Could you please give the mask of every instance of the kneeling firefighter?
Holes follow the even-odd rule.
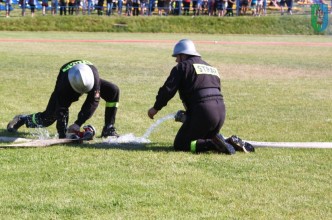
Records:
[[[163,86],[159,90],[153,107],[148,110],[148,115],[151,119],[176,95],[177,90],[186,110],[182,112],[186,117],[175,138],[174,143],[175,150],[196,152],[214,151],[227,154],[234,154],[235,150],[233,146],[226,142],[223,136],[219,132],[223,125],[225,120],[226,110],[222,93],[221,88],[220,76],[218,70],[204,61],[196,50],[194,43],[188,39],[182,39],[175,45],[172,56],[176,58],[177,65],[171,71]]]
[[[80,133],[80,128],[86,121],[92,117],[99,104],[100,98],[106,101],[106,105],[104,119],[104,126],[101,135],[103,137],[114,136],[118,137],[115,127],[114,128],[120,92],[118,86],[110,82],[100,78],[97,68],[90,62],[85,60],[74,60],[65,64],[61,67],[56,81],[55,88],[50,98],[45,111],[36,113],[29,115],[17,115],[7,126],[7,130],[10,132],[16,132],[24,123],[28,128],[47,127],[51,125],[56,121],[56,126],[59,138],[66,138],[66,133]],[[86,98],[78,114],[76,121],[68,127],[67,126],[69,118],[69,108],[73,102],[78,101],[83,94],[87,94]]]

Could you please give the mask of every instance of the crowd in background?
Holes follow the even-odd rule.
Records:
[[[42,10],[42,14],[45,16],[48,10],[53,15],[77,15],[81,13],[84,15],[89,15],[95,11],[99,15],[105,15],[109,16],[114,15],[124,15],[131,16],[159,14],[160,16],[165,15],[188,15],[197,16],[201,15],[216,16],[252,15],[257,16],[266,15],[266,10],[269,5],[279,9],[282,16],[284,13],[284,8],[287,8],[287,13],[292,15],[293,1],[295,0],[49,0],[0,0],[6,3],[2,10],[6,10],[6,17],[10,17],[10,11],[14,9],[12,5],[18,5],[18,7],[22,9],[22,16],[25,16],[27,9],[31,11],[31,16],[34,16],[36,10]],[[299,2],[311,4],[314,3],[324,3],[324,0],[299,0]]]

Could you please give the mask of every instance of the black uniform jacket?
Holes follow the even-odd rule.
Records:
[[[98,106],[100,98],[100,81],[98,71],[93,64],[88,61],[82,60],[74,60],[63,65],[60,69],[60,71],[56,82],[55,91],[57,99],[56,112],[58,124],[60,120],[61,121],[65,122],[62,117],[67,117],[68,110],[72,103],[79,100],[79,98],[82,94],[77,93],[71,86],[68,77],[68,73],[71,67],[77,64],[82,63],[87,64],[91,68],[94,75],[94,86],[87,94],[86,100],[82,106],[75,123],[80,126],[93,115]]]
[[[201,101],[206,99],[217,98],[215,97],[222,98],[220,82],[220,77],[217,69],[211,66],[207,63],[197,56],[193,56],[186,60],[179,63],[172,69],[170,74],[163,86],[159,89],[154,106],[155,110],[159,110],[166,106],[169,100],[173,98],[177,91],[179,91],[180,98],[186,107],[189,108],[193,103]]]

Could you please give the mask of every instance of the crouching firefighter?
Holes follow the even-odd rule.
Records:
[[[223,125],[225,120],[226,110],[222,93],[219,73],[217,69],[201,59],[201,55],[196,50],[194,43],[188,39],[182,39],[175,45],[172,56],[176,58],[177,65],[171,71],[163,86],[159,90],[153,107],[148,110],[148,116],[152,119],[175,95],[178,91],[181,99],[185,107],[185,119],[176,136],[174,142],[174,149],[180,151],[190,151],[194,153],[212,151],[231,155],[235,153],[234,147],[225,141],[223,136],[219,132]]]
[[[85,60],[73,60],[63,65],[60,69],[56,82],[54,91],[52,93],[45,111],[36,113],[29,115],[16,115],[13,120],[8,123],[7,128],[7,132],[16,132],[24,123],[28,128],[47,127],[56,122],[56,127],[59,138],[66,138],[66,133],[79,133],[81,127],[86,121],[92,117],[99,104],[100,98],[106,101],[104,120],[104,126],[101,135],[103,137],[114,136],[118,137],[114,124],[115,122],[120,92],[118,86],[110,82],[100,78],[97,68],[90,62]],[[83,94],[87,94],[86,98],[78,114],[76,121],[71,125],[67,127],[69,119],[69,108],[73,102],[78,101]]]

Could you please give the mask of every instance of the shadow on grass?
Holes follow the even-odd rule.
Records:
[[[31,133],[29,132],[8,132],[7,129],[0,129],[0,136],[9,137],[24,138],[28,138],[30,136],[31,138]]]
[[[156,143],[143,144],[137,143],[121,143],[117,144],[103,143],[94,143],[88,144],[90,143],[85,143],[81,144],[69,144],[66,146],[73,147],[82,148],[103,149],[109,150],[114,149],[118,150],[131,151],[144,151],[165,152],[173,152],[174,148],[171,146],[165,146],[164,144]]]

